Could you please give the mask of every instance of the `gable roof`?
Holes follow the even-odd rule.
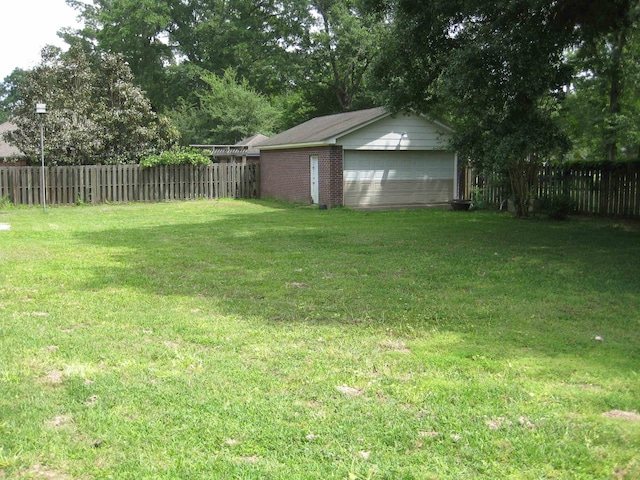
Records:
[[[259,150],[256,146],[269,138],[265,135],[261,134],[257,134],[250,137],[246,138],[242,140],[233,146],[247,146],[246,156],[259,156]]]
[[[0,125],[0,159],[7,158],[11,158],[24,157],[24,155],[18,148],[14,146],[9,144],[5,139],[4,134],[14,130],[18,127],[11,122],[6,122],[1,124]]]
[[[247,138],[246,138],[235,144],[237,146],[254,146],[254,145],[263,141],[269,138],[268,136],[261,134],[256,134]]]
[[[261,142],[257,145],[260,149],[281,148],[293,146],[299,147],[308,146],[328,145],[336,143],[336,138],[342,136],[389,115],[385,109],[380,107],[369,109],[319,117],[312,119]]]

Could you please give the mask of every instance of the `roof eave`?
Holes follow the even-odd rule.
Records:
[[[260,145],[255,145],[254,148],[258,148],[260,150],[278,150],[296,148],[296,149],[300,148],[321,147],[331,146],[336,144],[336,138],[332,138],[330,139],[316,142],[298,143],[275,145],[268,145],[264,146]]]
[[[348,135],[356,131],[366,127],[378,121],[391,115],[391,112],[385,111],[377,116],[373,118],[368,120],[340,133],[340,134],[333,139],[335,144],[337,143],[337,139]]]

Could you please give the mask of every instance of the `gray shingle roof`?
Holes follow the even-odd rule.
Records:
[[[389,114],[382,108],[373,108],[371,109],[350,112],[314,118],[310,120],[261,142],[257,146],[260,148],[311,144],[315,145],[322,144],[331,144],[336,137],[346,134],[370,123]]]
[[[246,154],[250,156],[255,155],[259,155],[259,149],[255,146],[270,138],[262,134],[256,134],[241,141],[236,144],[238,146],[247,146],[248,148]]]
[[[24,157],[24,154],[17,148],[10,144],[5,141],[4,136],[5,133],[17,129],[16,125],[10,122],[7,122],[0,124],[0,158],[13,158]]]

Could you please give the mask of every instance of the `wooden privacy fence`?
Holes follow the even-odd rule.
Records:
[[[536,195],[540,199],[566,194],[573,201],[580,213],[635,217],[640,217],[640,162],[604,165],[549,166],[541,167]],[[466,173],[467,182],[465,197],[474,196],[490,204],[498,204],[507,199],[509,188],[505,176],[494,172],[487,174]]]
[[[72,204],[79,202],[97,204],[107,202],[151,202],[177,200],[231,198],[259,198],[259,164],[214,164],[207,166],[182,165],[178,166],[159,166],[143,168],[138,165],[74,166],[45,167],[45,191],[47,204],[56,205]],[[34,205],[41,204],[42,187],[42,167],[0,167],[0,199],[7,198],[16,205]]]

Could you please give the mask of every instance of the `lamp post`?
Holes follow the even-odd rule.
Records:
[[[36,113],[38,114],[40,121],[40,140],[41,162],[41,169],[42,173],[41,184],[41,196],[43,208],[43,212],[46,213],[46,197],[45,174],[44,151],[44,116],[47,112],[46,111],[46,104],[42,103],[36,103]]]

